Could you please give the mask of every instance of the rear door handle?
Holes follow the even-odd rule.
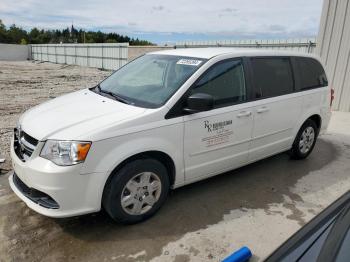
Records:
[[[257,112],[257,113],[261,114],[259,113],[263,113],[268,111],[270,110],[266,107],[262,107],[258,109]]]
[[[243,111],[238,114],[237,115],[238,118],[245,117],[249,117],[252,113],[249,111]]]

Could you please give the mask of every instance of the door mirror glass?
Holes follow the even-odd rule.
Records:
[[[195,93],[197,94],[193,94],[187,98],[187,105],[184,109],[185,112],[190,113],[195,113],[204,111],[208,111],[214,108],[214,99],[212,95],[203,93]]]

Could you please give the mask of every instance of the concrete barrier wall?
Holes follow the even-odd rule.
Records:
[[[27,60],[31,58],[30,51],[30,45],[26,45],[6,44],[0,44],[0,60],[7,61],[18,61]]]
[[[140,56],[144,54],[149,52],[153,52],[163,50],[174,49],[174,47],[170,46],[129,46],[128,55],[128,61],[131,61]]]
[[[71,64],[83,66],[100,68],[112,70],[115,70],[126,64],[128,59],[128,43],[103,43],[81,44],[75,43],[77,44],[38,44],[32,45],[31,52],[34,60],[65,64]]]
[[[172,46],[129,46],[128,43],[120,43],[100,44],[46,44],[32,45],[31,50],[32,59],[41,61],[45,61],[57,63],[72,64],[76,64],[82,66],[88,66],[115,70],[122,66],[126,63],[146,53],[151,52],[175,48]]]

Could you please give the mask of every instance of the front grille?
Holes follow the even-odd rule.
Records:
[[[23,131],[20,132],[21,136],[22,137],[29,143],[34,146],[37,146],[38,142],[38,140],[32,137]]]
[[[58,203],[51,197],[48,195],[40,191],[33,188],[28,187],[14,172],[13,177],[13,181],[16,187],[20,190],[22,194],[32,201],[46,208],[53,209],[58,209],[59,207]]]
[[[23,131],[16,128],[14,130],[14,149],[17,156],[24,162],[31,156],[35,149],[38,143],[38,140],[32,137]]]

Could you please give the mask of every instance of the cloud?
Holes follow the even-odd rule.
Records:
[[[262,35],[269,37],[302,37],[306,35],[313,36],[317,34],[323,0],[248,0],[244,1],[238,0],[218,0],[214,1],[208,0],[179,0],[175,1],[167,0],[130,0],[126,1],[104,0],[99,1],[91,0],[52,0],[48,1],[42,0],[0,0],[0,18],[8,25],[14,23],[18,24],[27,29],[34,27],[47,28],[65,28],[73,22],[75,27],[96,30],[114,31],[131,35],[139,33],[151,35],[165,33],[190,36],[214,35],[220,32],[228,38],[245,37],[255,38]]]
[[[152,9],[156,11],[160,11],[164,10],[164,6],[160,5],[158,6],[153,6]]]
[[[267,28],[270,30],[272,31],[270,32],[284,32],[286,31],[286,27],[281,25],[275,24],[271,25]]]
[[[224,12],[228,12],[229,13],[236,12],[239,10],[235,8],[225,8],[220,11]]]

